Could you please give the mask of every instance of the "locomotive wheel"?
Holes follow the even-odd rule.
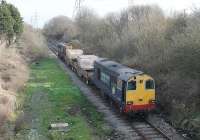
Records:
[[[144,112],[140,115],[144,118],[148,118],[149,114],[148,112]]]
[[[112,99],[109,99],[110,106],[113,107],[114,103],[113,103]]]
[[[105,94],[102,90],[101,92],[101,97],[104,98],[105,98]]]
[[[86,78],[82,76],[82,80],[85,81],[83,82],[87,84],[87,79]]]

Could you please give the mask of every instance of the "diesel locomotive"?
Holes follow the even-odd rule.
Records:
[[[118,106],[120,110],[120,112],[130,113],[135,112],[148,112],[154,109],[155,109],[155,83],[152,77],[149,76],[140,71],[133,69],[132,69],[121,64],[110,60],[105,58],[101,58],[97,60],[96,60],[94,64],[94,73],[92,79],[93,83],[101,90],[102,94],[104,94],[113,100]]]

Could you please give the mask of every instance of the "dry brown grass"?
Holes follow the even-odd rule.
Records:
[[[1,86],[4,90],[8,90],[14,92],[18,90],[19,88],[23,86],[26,81],[28,77],[28,69],[24,60],[20,55],[15,48],[10,48],[0,47],[0,72]]]
[[[14,111],[16,102],[15,94],[12,92],[11,92],[1,89],[0,92],[0,126],[3,125],[4,121],[5,121],[9,118],[11,113]]]
[[[25,61],[14,47],[8,48],[7,48],[2,45],[1,47],[0,45],[0,126],[2,126],[4,121],[10,118],[11,113],[14,111],[16,104],[16,91],[23,87],[25,83],[28,79],[28,75],[29,75],[27,66]]]

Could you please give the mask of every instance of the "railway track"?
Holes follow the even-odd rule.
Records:
[[[171,138],[167,136],[167,135],[157,128],[145,120],[142,122],[133,122],[132,125],[133,129],[139,134],[142,140],[171,140]]]
[[[99,111],[105,114],[105,120],[109,122],[115,129],[124,135],[123,139],[128,140],[184,140],[184,138],[180,136],[175,132],[169,132],[169,130],[164,131],[159,126],[159,128],[150,121],[150,119],[142,119],[138,120],[132,119],[125,117],[120,116],[118,112],[117,111],[113,111],[113,108],[109,106],[109,104],[99,96],[101,94],[94,94],[94,91],[90,88],[77,77],[74,72],[71,71],[64,63],[59,60],[60,65],[64,68],[71,77],[74,83],[77,84],[82,92],[88,99],[91,102],[97,107]],[[56,43],[52,41],[53,42],[49,42],[49,48],[57,57],[57,54]],[[95,92],[99,92],[100,91],[96,91]]]

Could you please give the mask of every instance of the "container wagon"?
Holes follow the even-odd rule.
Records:
[[[77,60],[77,64],[75,64],[76,71],[79,77],[80,77],[88,84],[89,84],[91,80],[91,76],[93,75],[94,69],[94,63],[98,58],[97,56],[93,55],[82,55],[78,56]]]
[[[77,68],[77,60],[78,56],[84,55],[83,54],[83,50],[79,49],[67,49],[66,52],[65,58],[64,58],[67,65],[70,66],[73,71],[75,71]]]
[[[60,43],[57,45],[57,49],[58,53],[57,51],[58,54],[57,54],[60,59],[64,61],[66,56],[66,53],[67,49],[72,49],[72,46],[70,45],[68,45],[64,43]]]

